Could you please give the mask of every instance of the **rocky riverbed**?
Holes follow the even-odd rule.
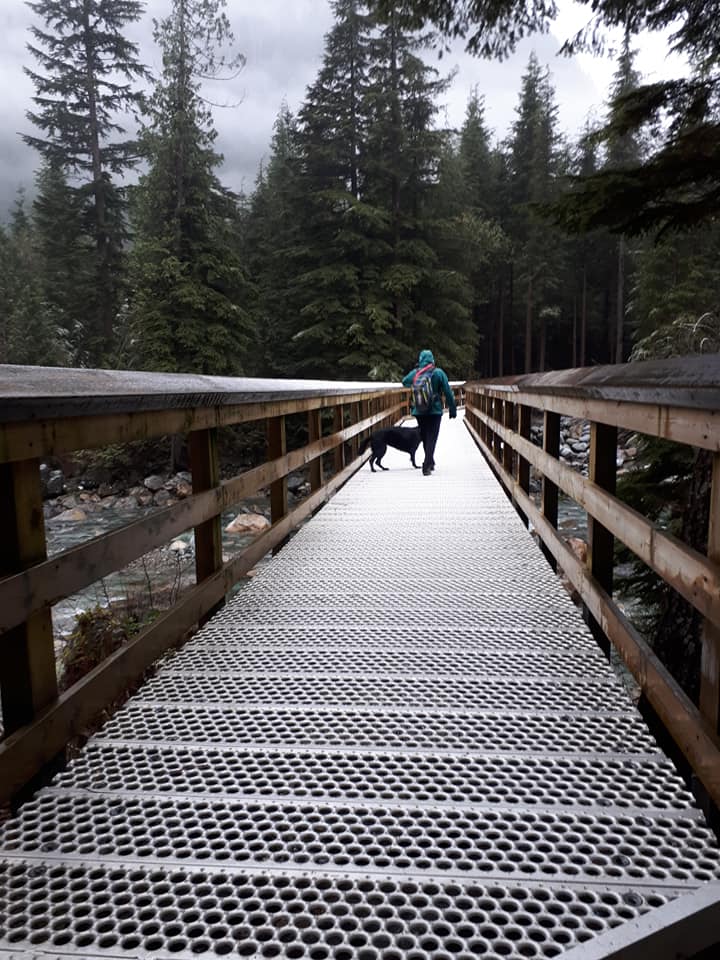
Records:
[[[44,508],[48,555],[52,556],[176,503],[192,494],[192,477],[183,471],[171,475],[151,474],[127,488],[110,477],[99,477],[96,471],[75,473],[44,465],[41,469],[45,497]],[[140,599],[147,609],[169,606],[182,591],[194,583],[194,547],[193,530],[188,530],[171,541],[53,607],[53,620],[58,646],[62,647],[64,637],[72,631],[78,614],[97,606],[128,605]],[[243,501],[222,516],[224,561],[228,559],[270,526],[270,509],[267,491]],[[288,477],[290,499],[301,500],[310,490],[304,474],[298,473]]]

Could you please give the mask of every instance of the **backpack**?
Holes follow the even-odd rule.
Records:
[[[421,415],[430,413],[432,409],[434,397],[434,393],[432,385],[432,375],[435,369],[435,364],[428,364],[418,370],[413,379],[412,387],[413,395],[413,404],[416,413]]]

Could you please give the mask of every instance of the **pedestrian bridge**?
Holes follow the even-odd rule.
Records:
[[[232,956],[405,960],[464,958],[643,958],[720,957],[720,850],[703,812],[717,807],[720,776],[714,660],[718,615],[718,387],[706,364],[688,360],[669,385],[656,365],[637,365],[632,385],[616,370],[588,387],[585,372],[464,386],[465,420],[443,421],[433,476],[423,477],[403,452],[388,451],[386,473],[372,473],[355,454],[360,436],[407,413],[407,392],[388,385],[263,385],[212,378],[150,378],[70,371],[47,374],[0,367],[7,418],[2,426],[3,529],[9,532],[0,584],[2,697],[6,736],[0,744],[0,785],[12,807],[0,828],[0,958],[184,958]],[[46,559],[37,468],[41,459],[69,449],[181,430],[189,434],[194,496],[57,557]],[[191,526],[196,532],[197,587],[87,677],[58,694],[51,654],[50,608],[56,600]],[[710,451],[714,483],[707,556],[649,529],[613,495],[615,431],[621,423]],[[698,707],[674,683],[612,600],[612,540],[620,535],[655,567],[705,615],[703,679]],[[221,510],[253,489],[270,485],[274,525],[238,557],[223,559],[219,538]],[[268,460],[236,478],[219,480],[215,432],[229,423],[266,422]],[[591,545],[586,565],[573,558],[557,531],[558,492],[567,489],[588,511]],[[560,415],[584,416],[593,423],[589,478],[573,472],[558,456]],[[286,474],[307,463],[312,491],[304,503],[290,509]],[[530,441],[531,399],[541,411],[543,447]],[[285,420],[299,414],[307,430],[291,450]],[[610,665],[603,650],[611,642],[636,676]],[[559,564],[584,600],[577,608],[554,570]],[[653,719],[651,731],[628,691],[638,689]],[[256,572],[224,603],[234,581],[264,557]],[[129,685],[136,691],[114,711],[105,710]],[[656,738],[675,744],[679,770]],[[542,486],[534,498],[531,470]]]

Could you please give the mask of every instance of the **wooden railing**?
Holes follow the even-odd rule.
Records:
[[[609,640],[622,656],[655,713],[686,758],[716,807],[720,807],[720,506],[720,357],[712,356],[582,369],[466,384],[466,425],[518,508],[535,529],[552,564],[561,568],[581,597],[588,622],[601,643]],[[701,554],[652,523],[615,496],[618,427],[712,451],[712,485],[707,555]],[[613,550],[616,537],[700,612],[704,620],[699,707],[691,701],[613,600]],[[589,477],[585,477],[559,460],[560,417],[580,418],[590,423]],[[586,564],[580,561],[557,530],[559,490],[587,511],[589,544]],[[533,410],[543,418],[543,448],[530,441]],[[530,495],[530,467],[543,478],[539,506]]]
[[[124,693],[160,655],[221,606],[228,591],[266,553],[278,547],[294,528],[323,504],[365,461],[357,458],[358,439],[369,429],[396,422],[408,412],[409,391],[391,384],[245,380],[229,378],[0,366],[0,528],[3,540],[0,556],[0,681],[4,734],[0,747],[0,800],[11,798],[65,748],[66,744],[109,704]],[[187,437],[192,479],[192,496],[47,559],[40,471],[42,459],[118,443],[179,434]],[[196,584],[163,615],[70,688],[58,694],[51,606],[192,528],[195,539]],[[224,564],[221,546],[221,513],[265,486],[270,489],[272,527]],[[221,483],[217,449],[218,431],[225,426],[259,423],[266,426],[267,458],[263,463]],[[308,466],[311,493],[291,511],[288,505],[287,474]],[[306,415],[308,442],[299,449],[287,450],[286,416]],[[332,457],[332,477],[324,477],[323,457]],[[328,412],[332,411],[332,432],[327,435]]]

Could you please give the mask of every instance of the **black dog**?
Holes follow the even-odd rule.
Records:
[[[373,462],[382,470],[390,469],[383,466],[381,461],[389,446],[409,453],[413,467],[419,468],[415,461],[415,453],[421,441],[420,431],[418,427],[411,428],[391,427],[374,432],[363,441],[359,449],[359,454],[363,454],[369,444],[373,450],[369,461],[372,472],[375,472]]]

